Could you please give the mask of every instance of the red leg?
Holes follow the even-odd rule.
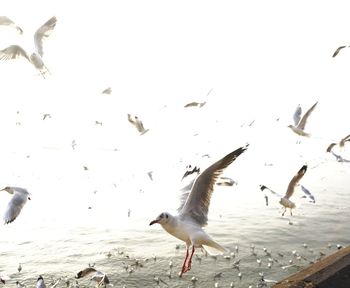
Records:
[[[192,258],[194,254],[195,250],[195,248],[193,244],[192,246],[192,251],[190,257],[188,261],[188,263],[186,272],[191,269]]]
[[[184,261],[182,267],[180,274],[180,276],[184,273],[187,271],[184,271],[185,269],[187,259],[189,255],[188,247],[187,246],[186,256]]]

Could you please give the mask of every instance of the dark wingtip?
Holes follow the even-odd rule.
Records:
[[[81,271],[79,272],[75,275],[75,278],[78,279],[82,277],[82,271]]]
[[[265,190],[267,187],[264,185],[260,185],[260,187],[261,191]]]
[[[298,171],[301,173],[305,173],[307,170],[307,165],[305,165],[307,164],[303,165],[301,169]]]

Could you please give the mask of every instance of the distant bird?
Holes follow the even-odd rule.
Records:
[[[147,171],[147,174],[151,181],[153,181],[153,171],[149,171],[148,173]]]
[[[156,223],[160,224],[165,231],[177,238],[185,242],[187,247],[186,256],[180,272],[180,276],[191,269],[192,258],[196,248],[204,248],[208,253],[215,251],[226,252],[226,249],[212,239],[202,228],[202,227],[207,225],[210,200],[214,189],[214,185],[218,178],[225,168],[229,166],[232,162],[248,148],[248,143],[246,146],[238,148],[213,164],[203,171],[196,179],[191,190],[183,192],[188,196],[186,197],[181,197],[181,204],[178,210],[179,214],[174,216],[167,212],[161,213],[155,220],[151,221],[149,225],[152,225]],[[189,256],[189,250],[192,245],[191,253]]]
[[[185,108],[192,107],[199,107],[199,108],[203,107],[206,103],[206,101],[202,102],[191,102],[187,104],[184,106]]]
[[[19,273],[21,272],[22,268],[21,264],[19,262],[18,268],[17,269]]]
[[[43,40],[49,36],[53,30],[58,19],[54,16],[46,22],[35,32],[34,37],[34,42],[36,51],[30,55],[19,45],[12,45],[0,51],[0,60],[5,60],[16,59],[22,57],[26,59],[33,64],[36,69],[38,69],[42,76],[45,78],[45,73],[49,72],[48,68],[44,64],[42,59],[43,55]]]
[[[45,120],[47,118],[51,118],[51,115],[49,113],[45,113],[44,115],[43,113],[43,119],[41,120]]]
[[[78,272],[75,277],[77,279],[84,277],[88,275],[93,274],[90,280],[96,281],[98,286],[103,285],[109,284],[110,282],[106,274],[100,271],[99,271],[92,267],[89,267],[85,269]]]
[[[104,124],[101,122],[96,120],[95,123],[95,125],[99,125],[102,126]]]
[[[25,284],[23,284],[18,281],[16,281],[16,288],[25,288],[26,287]]]
[[[7,224],[12,222],[17,218],[21,211],[27,200],[30,200],[30,194],[26,189],[19,187],[14,187],[8,186],[0,190],[1,191],[5,191],[13,195],[11,199],[8,204],[7,208],[4,214],[4,223]]]
[[[140,131],[140,135],[142,135],[148,131],[150,129],[145,129],[141,120],[136,116],[132,117],[129,113],[128,116],[128,121],[135,126],[138,131],[139,133]]]
[[[310,198],[311,202],[313,203],[317,202],[315,200],[314,194],[313,196],[310,191],[302,185],[300,185],[302,190],[303,191],[305,195],[304,194],[303,198],[307,197]]]
[[[341,46],[336,49],[332,56],[333,58],[337,56],[340,51],[341,50],[347,47],[348,46],[343,45],[345,46]],[[350,47],[349,45],[348,47]]]
[[[345,143],[350,141],[350,134],[340,140],[339,143],[332,143],[328,146],[326,151],[328,152],[332,152],[330,151],[332,150],[334,146],[339,145],[340,148],[344,148],[345,144]]]
[[[335,157],[337,162],[350,162],[350,160],[345,159],[341,156],[337,154],[332,151],[329,152]]]
[[[297,173],[291,180],[288,186],[286,194],[283,196],[278,193],[275,192],[269,188],[264,185],[260,185],[261,192],[262,191],[267,190],[273,194],[274,195],[280,198],[279,204],[280,203],[284,208],[284,210],[282,214],[283,217],[288,207],[290,209],[290,213],[292,216],[292,210],[296,207],[295,203],[290,200],[289,198],[293,195],[295,188],[299,182],[306,172],[307,170],[307,165],[303,165],[299,171]]]
[[[101,94],[111,94],[112,93],[112,89],[113,88],[109,87],[107,88],[101,92],[103,93]]]
[[[309,138],[310,134],[305,132],[304,129],[309,116],[315,108],[318,102],[316,102],[304,115],[300,121],[301,109],[299,105],[297,108],[297,109],[294,114],[294,121],[295,121],[294,125],[289,125],[288,127],[292,129],[292,131],[301,136],[305,136]],[[296,123],[297,119],[299,121]]]
[[[43,277],[40,275],[37,280],[36,287],[37,288],[46,288],[46,287]]]
[[[236,184],[237,186],[237,182],[232,179],[228,177],[220,176],[217,181],[216,184],[216,185],[221,186],[232,186]]]
[[[6,281],[10,280],[11,278],[8,276],[4,274],[1,274],[0,277],[0,282],[4,284],[6,284]]]
[[[18,26],[10,19],[6,16],[0,16],[0,25],[9,26],[14,28],[21,34],[23,34],[23,30]]]

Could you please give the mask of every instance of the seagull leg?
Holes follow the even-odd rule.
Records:
[[[293,216],[292,212],[292,208],[290,208],[290,215]]]
[[[194,256],[195,248],[193,244],[192,246],[192,251],[190,257],[188,261],[187,268],[186,272],[191,269],[192,260],[193,254]]]
[[[184,260],[180,274],[181,277],[182,275],[182,274],[186,272],[185,269],[186,264],[188,256],[189,256],[189,252],[188,247],[187,247],[185,260]]]
[[[286,211],[286,207],[285,206],[282,214],[283,217]]]

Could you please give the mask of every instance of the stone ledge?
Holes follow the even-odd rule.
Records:
[[[279,282],[272,287],[275,288],[350,288],[350,246],[343,248],[319,261]]]

